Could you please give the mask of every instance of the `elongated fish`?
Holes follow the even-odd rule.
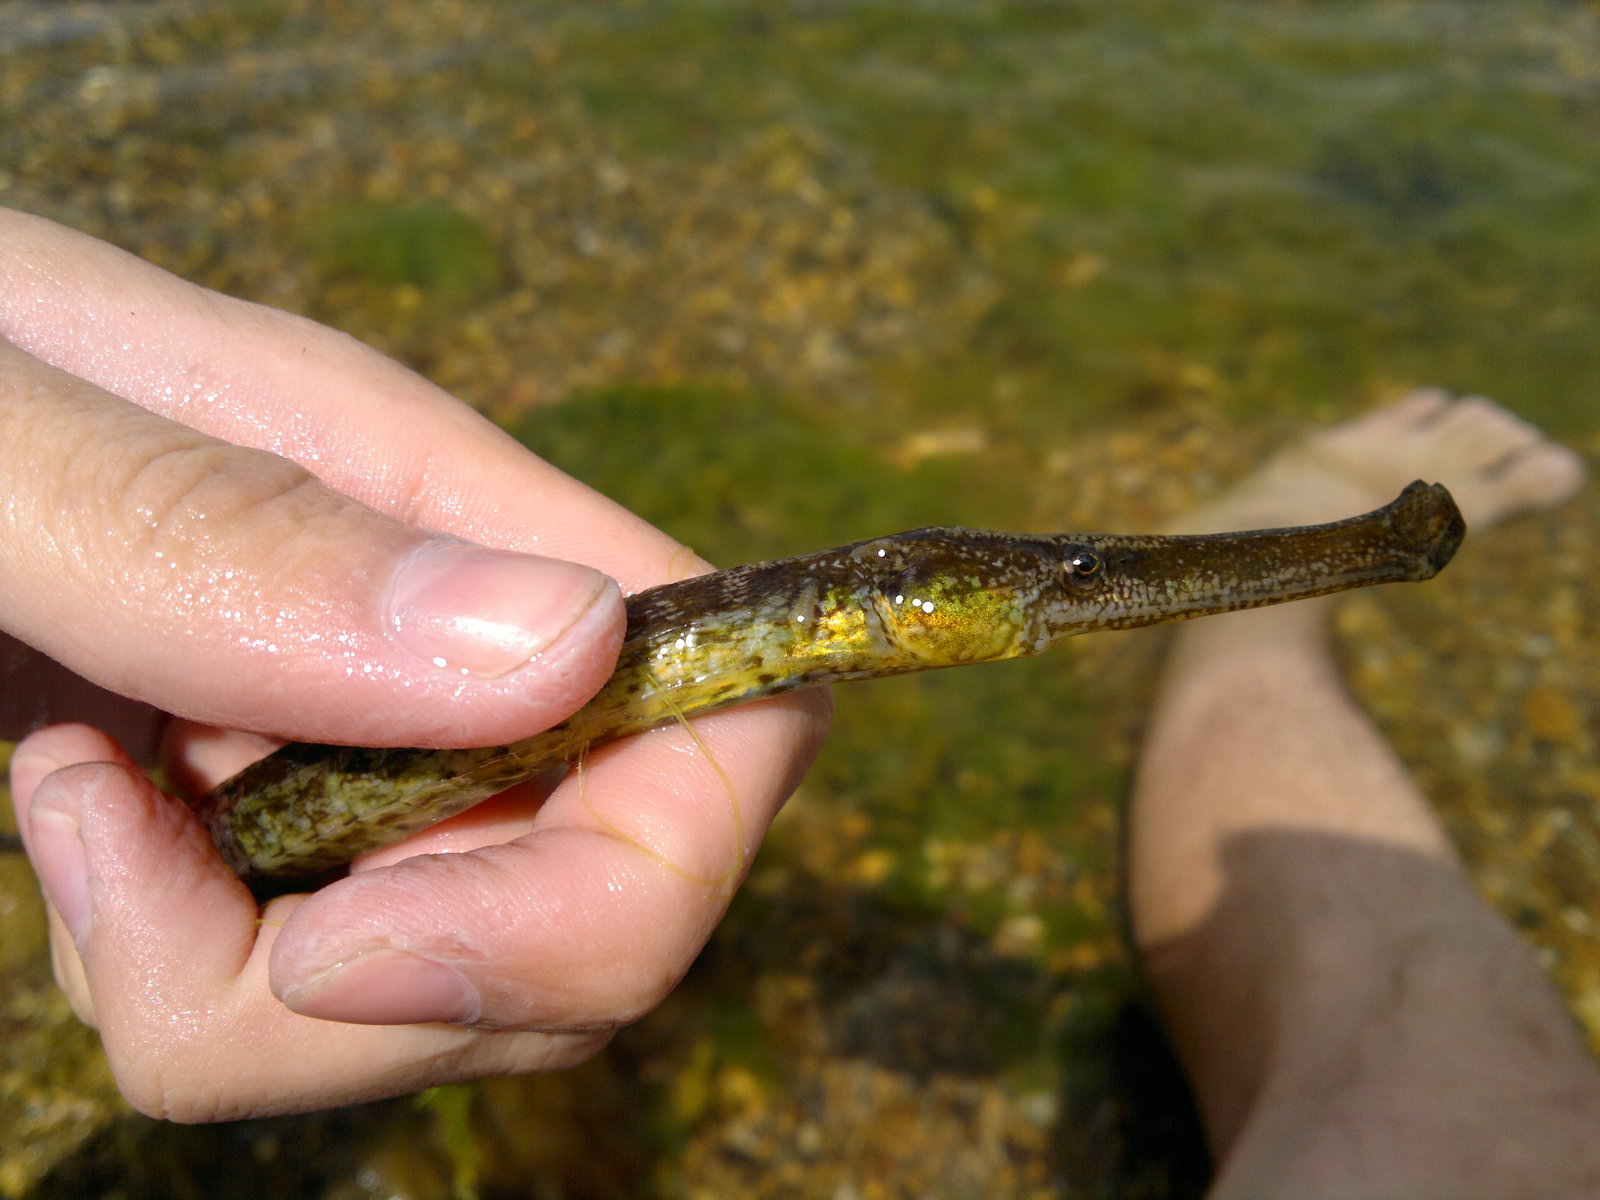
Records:
[[[220,785],[197,805],[223,855],[242,876],[309,877],[427,827],[546,769],[579,759],[589,748],[678,719],[805,687],[1038,654],[1065,637],[1261,606],[1375,584],[1429,579],[1451,559],[1465,532],[1464,521],[1445,487],[1414,482],[1385,508],[1335,523],[1262,531],[1188,536],[1020,535],[959,528],[921,529],[791,558],[737,567],[642,591],[627,600],[627,631],[615,673],[589,702],[561,724],[508,745],[454,750],[380,749],[292,743]]]

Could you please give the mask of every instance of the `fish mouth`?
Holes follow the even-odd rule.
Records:
[[[1409,578],[1420,581],[1433,577],[1449,563],[1461,545],[1467,530],[1463,515],[1449,490],[1441,483],[1427,484],[1418,480],[1407,486],[1393,502],[1380,512],[1386,515],[1392,529],[1401,542],[1411,548],[1417,559],[1417,573]]]

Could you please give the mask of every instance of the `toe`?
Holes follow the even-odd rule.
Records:
[[[1572,496],[1581,486],[1585,472],[1581,457],[1569,448],[1554,443],[1538,442],[1505,456],[1485,481],[1477,506],[1490,510],[1479,517],[1480,522],[1522,511],[1543,509],[1559,504]]]

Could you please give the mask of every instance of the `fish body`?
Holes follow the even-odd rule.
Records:
[[[1229,534],[1132,536],[1104,534],[1022,535],[958,528],[921,529],[792,558],[751,564],[648,589],[627,599],[627,630],[615,672],[588,703],[559,725],[505,746],[450,750],[384,749],[292,743],[220,785],[198,805],[221,852],[243,876],[309,877],[433,824],[542,771],[577,760],[590,748],[671,721],[810,686],[1038,654],[1065,637],[1094,630],[1119,629],[1269,604],[1379,583],[1430,578],[1450,560],[1464,533],[1463,519],[1445,488],[1418,482],[1384,509],[1331,524]]]

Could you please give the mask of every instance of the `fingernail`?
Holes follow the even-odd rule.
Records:
[[[282,1000],[291,1010],[316,1018],[362,1024],[411,1024],[429,1022],[471,1024],[481,1013],[481,1000],[475,987],[454,968],[401,950],[377,949],[337,966],[283,995]]]
[[[442,540],[418,546],[399,566],[390,585],[386,618],[393,637],[404,649],[439,668],[471,677],[499,678],[528,663],[581,619],[607,591],[611,581],[592,568],[561,560],[514,554]]]
[[[30,856],[46,897],[62,919],[75,943],[81,948],[88,933],[91,906],[90,899],[88,858],[80,827],[72,817],[57,810],[34,808],[30,812]]]
[[[36,740],[30,738],[19,743],[9,762],[9,778],[12,797],[17,806],[17,817],[20,822],[31,821],[31,799],[39,784],[50,774],[66,764],[53,754],[41,752]]]

